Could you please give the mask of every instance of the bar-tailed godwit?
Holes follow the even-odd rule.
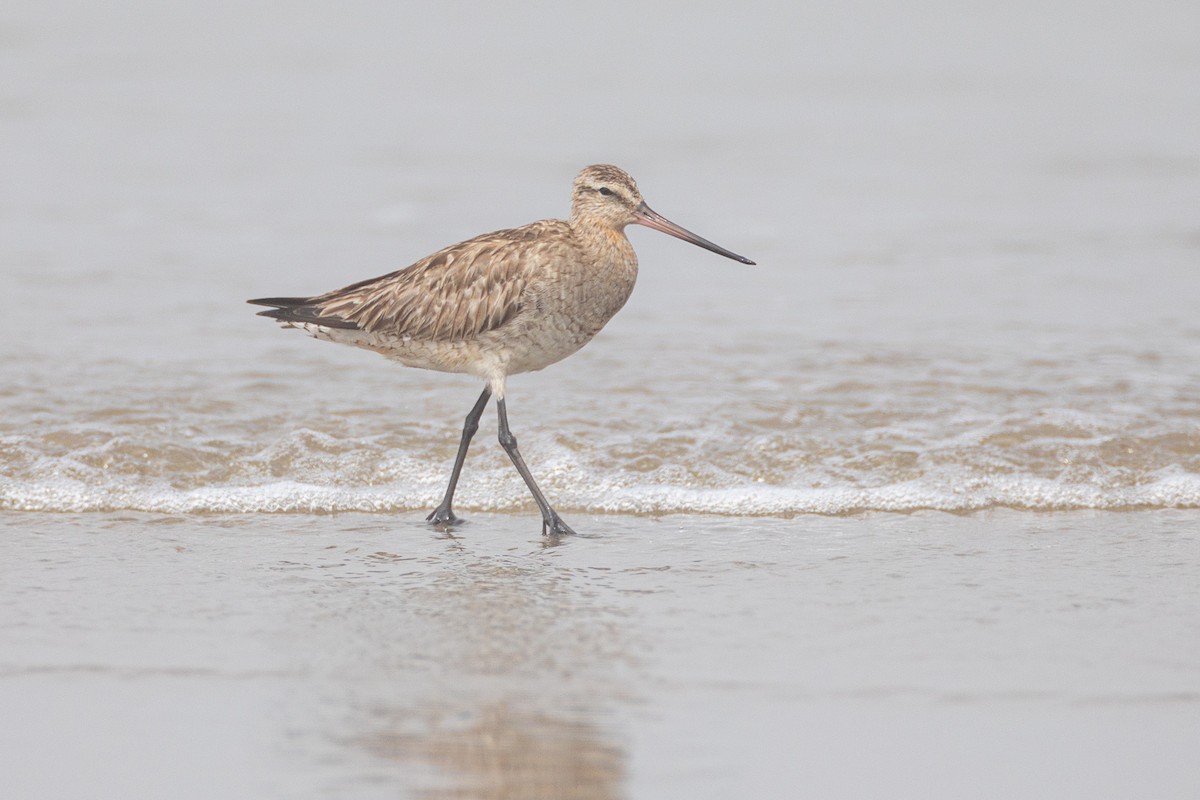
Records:
[[[544,534],[555,536],[574,533],[548,503],[521,456],[507,420],[504,386],[509,375],[538,370],[569,356],[587,344],[623,306],[633,290],[638,268],[636,255],[623,230],[630,224],[643,224],[747,265],[755,262],[716,245],[667,220],[646,205],[633,179],[618,167],[594,164],[581,171],[574,181],[570,220],[546,220],[482,235],[447,247],[401,270],[316,296],[253,299],[249,303],[272,307],[259,313],[321,339],[369,349],[407,366],[474,375],[486,381],[484,390],[467,416],[446,493],[427,520],[442,526],[459,521],[452,511],[453,496],[472,436],[491,395],[497,398],[499,442],[526,483],[542,514]]]

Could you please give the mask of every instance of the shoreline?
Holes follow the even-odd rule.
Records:
[[[934,797],[975,786],[981,796],[1045,795],[1045,786],[1078,796],[1113,797],[1140,784],[1167,798],[1194,788],[1184,751],[1200,730],[1200,590],[1200,511],[869,515],[785,520],[690,516],[577,518],[581,529],[603,531],[548,548],[528,515],[480,513],[454,537],[376,514],[169,517],[141,514],[0,514],[5,646],[0,700],[12,713],[4,754],[25,797],[154,796],[174,784],[177,796],[395,796],[397,789],[438,797],[520,783],[528,797],[555,797],[565,781],[585,782],[594,797],[814,793],[835,797],[891,791],[900,779]],[[936,769],[919,766],[936,751]]]

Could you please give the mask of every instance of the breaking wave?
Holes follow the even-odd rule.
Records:
[[[1072,422],[988,425],[931,444],[904,437],[898,430],[859,436],[854,446],[807,438],[803,425],[745,426],[701,437],[667,429],[640,438],[626,431],[621,437],[539,434],[522,436],[522,447],[544,489],[562,511],[606,513],[692,513],[779,516],[932,509],[961,513],[997,507],[1031,510],[1181,508],[1200,507],[1200,435],[1175,432],[1140,437],[1123,430],[1101,430],[1076,414]],[[416,512],[436,506],[447,476],[456,437],[449,427],[440,432],[347,437],[301,428],[259,448],[247,442],[193,442],[118,434],[53,432],[37,436],[6,436],[0,445],[5,471],[0,477],[0,510],[71,512],[132,510],[165,513],[276,512],[310,514],[345,512]],[[490,436],[479,435],[468,460],[455,505],[461,510],[514,511],[534,508],[524,487]]]
[[[555,377],[553,384],[522,383],[510,404],[510,418],[534,474],[559,511],[574,513],[709,514],[778,516],[934,509],[959,513],[998,507],[1038,511],[1084,509],[1200,508],[1200,385],[1194,374],[1138,353],[977,359],[944,354],[928,357],[831,347],[806,350],[784,362],[771,352],[699,355],[672,373],[657,368],[653,355]],[[457,447],[460,423],[478,388],[448,388],[443,378],[404,373],[321,366],[320,391],[304,392],[290,369],[223,374],[194,367],[178,375],[118,363],[76,382],[46,380],[37,367],[22,387],[0,388],[0,510],[72,512],[131,510],[164,513],[253,513],[425,512],[438,503]],[[530,512],[533,500],[499,447],[489,414],[475,439],[455,501],[458,510]],[[737,367],[719,387],[703,376],[729,364]],[[595,374],[620,374],[624,383],[595,387]]]

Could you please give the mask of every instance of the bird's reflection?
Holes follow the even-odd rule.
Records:
[[[429,778],[428,785],[415,787],[418,796],[440,800],[475,798],[482,800],[600,800],[623,796],[627,755],[604,737],[601,729],[595,724],[521,711],[510,704],[500,703],[481,708],[477,713],[449,717],[433,713],[425,714],[418,733],[382,731],[361,741],[374,756],[431,767],[438,777]],[[407,726],[397,720],[397,728],[411,728],[411,717]]]
[[[571,564],[556,546],[582,543],[575,537],[540,536],[537,529],[519,543],[446,531],[423,541],[431,545],[420,558],[383,563],[372,557],[367,581],[379,580],[379,589],[357,601],[355,619],[370,624],[353,639],[369,643],[368,669],[356,664],[364,679],[347,687],[357,731],[348,738],[359,748],[398,767],[414,796],[434,798],[610,798],[622,796],[628,760],[618,728],[600,723],[631,696],[627,670],[642,648],[629,640],[626,622],[634,609],[606,590],[611,579],[609,571]],[[390,576],[386,564],[397,564],[397,576]]]

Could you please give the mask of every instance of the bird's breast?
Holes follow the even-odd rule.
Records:
[[[599,331],[623,306],[632,293],[637,277],[637,259],[623,234],[598,257],[580,259],[558,278],[551,289],[552,303],[558,313],[575,320],[592,335]]]
[[[511,354],[511,373],[542,369],[572,354],[588,343],[621,308],[629,298],[636,282],[637,262],[630,248],[628,256],[599,262],[585,258],[561,264],[553,275],[531,287],[519,319],[507,328],[506,344]]]

